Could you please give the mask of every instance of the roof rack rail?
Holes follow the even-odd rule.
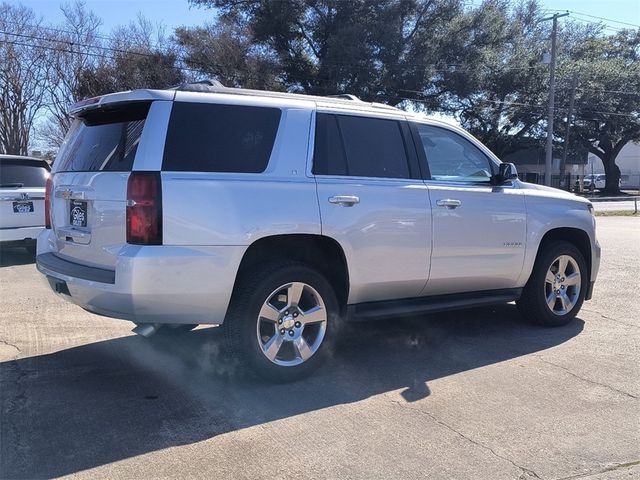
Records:
[[[178,91],[186,91],[205,92],[210,91],[213,89],[224,89],[226,88],[222,83],[217,80],[211,79],[204,79],[199,81],[191,82],[186,82],[172,88]]]
[[[352,102],[356,102],[362,105],[368,105],[375,108],[397,111],[400,110],[395,107],[388,105],[374,102],[370,103],[362,100],[356,96],[351,94],[339,94],[323,96],[306,95],[299,93],[279,92],[227,87],[218,81],[210,79],[193,82],[187,82],[171,88],[172,90],[189,92],[206,93],[216,93],[251,96],[262,96],[274,98],[286,98],[321,102],[342,103],[347,104]]]
[[[347,100],[356,101],[362,101],[360,98],[352,94],[336,94],[332,95],[328,95],[325,97],[330,98],[343,99]]]

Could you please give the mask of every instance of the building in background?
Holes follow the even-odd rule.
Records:
[[[501,160],[515,164],[521,179],[528,182],[544,184],[545,160],[545,146],[538,141],[523,139],[521,148],[511,153],[504,156]],[[560,188],[568,189],[573,183],[572,179],[580,178],[589,173],[586,168],[588,161],[588,152],[585,150],[573,150],[568,152],[565,170],[569,178],[564,178],[560,176],[560,169],[563,152],[562,147],[553,149],[552,165],[553,167],[552,186]]]

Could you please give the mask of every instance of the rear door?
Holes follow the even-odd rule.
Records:
[[[350,285],[349,303],[353,303],[418,296],[424,286],[429,274],[431,215],[428,191],[419,174],[416,153],[406,122],[401,118],[380,118],[327,113],[317,113],[313,172],[316,178],[323,234],[335,239],[340,243],[347,257]]]
[[[497,164],[469,138],[449,128],[415,123],[414,128],[417,143],[422,145],[421,158],[425,163],[428,174],[426,178],[432,204],[433,232],[433,247],[431,261],[431,273],[424,294],[431,295],[513,288],[523,268],[526,240],[526,216],[523,192],[514,181],[504,185],[493,185],[491,179]]]
[[[45,183],[49,173],[49,168],[45,161],[41,160],[5,157],[0,159],[0,228],[15,228],[44,226],[44,205]]]
[[[119,252],[126,243],[126,206],[127,182],[143,137],[146,121],[152,109],[158,108],[149,101],[139,101],[104,105],[81,113],[73,124],[54,163],[51,214],[52,227],[56,238],[57,253],[60,257],[86,265],[113,269]]]

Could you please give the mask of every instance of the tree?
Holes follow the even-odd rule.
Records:
[[[100,31],[101,20],[92,12],[87,10],[83,2],[79,1],[73,4],[63,4],[61,8],[65,21],[55,29],[49,31],[50,40],[48,44],[53,47],[47,54],[47,65],[49,73],[49,79],[47,83],[47,109],[49,116],[38,132],[40,139],[50,146],[55,148],[59,147],[71,123],[71,119],[67,111],[69,106],[80,99],[80,81],[83,72],[90,70],[98,65],[98,60],[104,52],[102,48],[103,38],[99,35]]]
[[[47,80],[45,44],[42,39],[41,20],[37,18],[33,11],[23,6],[1,3],[0,8],[0,30],[5,33],[0,34],[0,104],[0,152],[11,154],[26,155],[28,151],[30,136],[36,117],[41,110],[46,100],[46,84]]]
[[[572,136],[586,148],[601,159],[606,173],[605,193],[612,194],[619,193],[620,170],[614,161],[622,149],[629,141],[640,141],[640,30],[624,30],[614,35],[606,36],[591,36],[573,44],[571,50],[572,62],[565,67],[565,85],[569,76],[577,74],[580,82],[576,92],[575,119],[572,126]],[[566,123],[566,110],[559,112],[559,121]]]
[[[118,91],[140,88],[165,88],[179,84],[184,81],[184,76],[178,64],[178,56],[161,29],[156,29],[145,17],[139,16],[136,22],[132,22],[128,25],[115,30],[97,65],[86,68],[80,72],[77,90],[77,97],[83,98],[101,95]]]
[[[409,96],[425,101],[439,98],[448,91],[446,84],[433,82],[439,77],[439,72],[455,59],[465,42],[478,47],[495,38],[476,36],[475,42],[466,42],[474,34],[473,23],[458,18],[466,16],[463,0],[360,0],[346,1],[324,0],[284,0],[276,2],[265,0],[190,0],[194,5],[217,8],[223,20],[250,30],[257,50],[271,54],[279,67],[282,86],[288,90],[321,95],[341,93],[352,93],[365,100],[380,101],[396,105],[405,102]]]
[[[464,127],[480,139],[500,157],[522,148],[524,138],[527,143],[544,135],[545,105],[548,93],[548,67],[540,62],[545,45],[546,27],[539,22],[541,14],[536,1],[530,1],[512,8],[509,2],[487,2],[465,20],[474,33],[468,36],[467,43],[457,50],[457,65],[444,71],[438,83],[448,86],[449,93],[442,105],[443,110],[456,116]],[[489,37],[478,46],[478,36]]]
[[[200,27],[181,27],[176,29],[174,40],[182,53],[182,61],[190,69],[200,72],[206,76],[216,78],[226,86],[274,90],[282,89],[282,84],[279,79],[280,69],[277,61],[272,52],[255,46],[253,35],[248,27],[226,19],[206,24]]]

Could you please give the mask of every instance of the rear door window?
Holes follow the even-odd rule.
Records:
[[[182,102],[174,102],[166,139],[162,170],[168,171],[232,172],[237,173],[260,173],[266,169],[271,155],[281,116],[280,108]]]
[[[56,170],[61,172],[68,171],[131,171],[133,163],[144,125],[150,106],[150,102],[144,102],[110,106],[89,111],[75,120],[62,146],[58,156]]]
[[[0,163],[0,188],[44,188],[49,169],[43,164],[36,162],[27,162],[16,160],[2,160]]]
[[[408,158],[400,123],[395,120],[353,116],[324,114],[318,113],[316,121],[316,130],[313,174],[323,175],[337,175],[386,178],[411,178]]]

